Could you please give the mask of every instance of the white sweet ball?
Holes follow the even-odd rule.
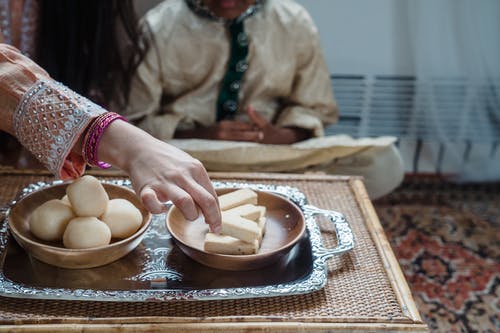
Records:
[[[37,207],[32,213],[29,219],[29,224],[30,230],[36,237],[46,241],[59,241],[61,240],[66,227],[70,220],[76,216],[69,205],[61,200],[57,199],[52,199]]]
[[[109,244],[111,240],[111,232],[109,228],[105,223],[94,217],[76,217],[69,222],[63,236],[63,243],[66,248],[77,249],[83,249],[103,246]]]
[[[98,179],[90,175],[86,175],[77,179],[67,187],[66,192],[73,209],[78,216],[85,216],[98,217],[102,215],[106,209],[109,199],[108,194]]]
[[[142,215],[139,209],[129,201],[125,199],[121,199],[113,199],[109,201],[105,213],[101,216],[101,220],[108,225],[111,231],[112,237],[119,238],[125,238],[130,236],[136,232],[140,228],[142,221]]]
[[[68,204],[68,205],[72,205],[71,204],[69,200],[68,195],[64,195],[60,200]]]

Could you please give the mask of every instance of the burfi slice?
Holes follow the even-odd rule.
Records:
[[[246,204],[252,204],[257,205],[257,193],[250,189],[244,188],[246,189],[241,189],[221,195],[218,197],[220,208],[223,211],[239,206]]]
[[[253,254],[257,253],[259,246],[259,242],[256,240],[251,243],[245,242],[239,239],[226,235],[219,235],[208,232],[205,237],[204,247],[205,251],[214,253],[234,255],[246,255]]]
[[[240,216],[233,214],[229,214],[225,212],[222,212],[222,226],[221,230],[222,234],[228,235],[239,239],[246,242],[252,243],[256,240],[260,241],[262,237],[262,233],[260,228],[258,224],[251,220],[246,219]]]
[[[265,234],[266,225],[267,219],[265,216],[263,216],[258,219],[258,225],[261,230],[261,233],[263,237]]]
[[[244,218],[257,222],[259,218],[260,218],[266,214],[266,208],[265,206],[261,206],[250,204],[245,204],[243,205],[234,207],[225,211],[227,213],[238,215]]]

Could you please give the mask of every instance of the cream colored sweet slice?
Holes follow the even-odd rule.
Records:
[[[251,243],[245,242],[239,239],[226,235],[218,235],[210,232],[205,235],[204,247],[205,251],[214,253],[234,255],[244,255],[255,254],[258,250],[259,246],[259,242],[256,240]]]
[[[265,216],[263,216],[258,219],[258,225],[261,230],[261,233],[263,237],[265,234],[266,225],[267,219]]]
[[[223,211],[239,206],[246,204],[252,204],[257,205],[257,193],[250,189],[244,188],[246,189],[241,189],[221,195],[218,197],[220,208]]]
[[[254,221],[258,221],[258,219],[266,214],[266,208],[265,206],[261,206],[250,204],[245,204],[243,205],[234,207],[225,211],[226,213],[235,214],[247,219]]]
[[[69,200],[68,195],[64,195],[60,200],[64,202],[65,203],[66,203],[71,206],[71,204]]]
[[[261,241],[262,235],[261,230],[258,225],[258,224],[253,221],[243,218],[240,216],[232,214],[227,214],[226,212],[222,212],[222,226],[221,230],[222,234],[228,235],[239,239],[243,241],[251,243],[257,240]]]

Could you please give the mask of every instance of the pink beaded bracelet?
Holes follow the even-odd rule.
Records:
[[[102,169],[106,169],[111,167],[111,165],[99,160],[97,154],[99,143],[103,134],[105,129],[114,121],[118,119],[125,121],[128,121],[124,117],[116,113],[112,112],[106,112],[97,117],[92,123],[88,129],[85,136],[82,147],[82,155],[87,164],[91,166],[96,166]]]

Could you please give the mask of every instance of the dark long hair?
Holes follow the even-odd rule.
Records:
[[[130,86],[130,79],[148,49],[148,43],[147,30],[140,27],[138,18],[131,0],[46,0],[41,2],[37,62],[55,79],[65,84],[77,92],[91,99],[95,102],[108,108],[112,100],[117,106],[122,107],[127,103]]]
[[[140,27],[138,18],[131,0],[41,0],[39,4],[38,31],[36,38],[37,51],[34,60],[54,78],[106,108],[112,104],[118,108],[123,107],[127,104],[131,77],[148,49],[150,35],[147,27]],[[16,165],[22,148],[15,138],[6,133],[0,132],[0,164]]]

